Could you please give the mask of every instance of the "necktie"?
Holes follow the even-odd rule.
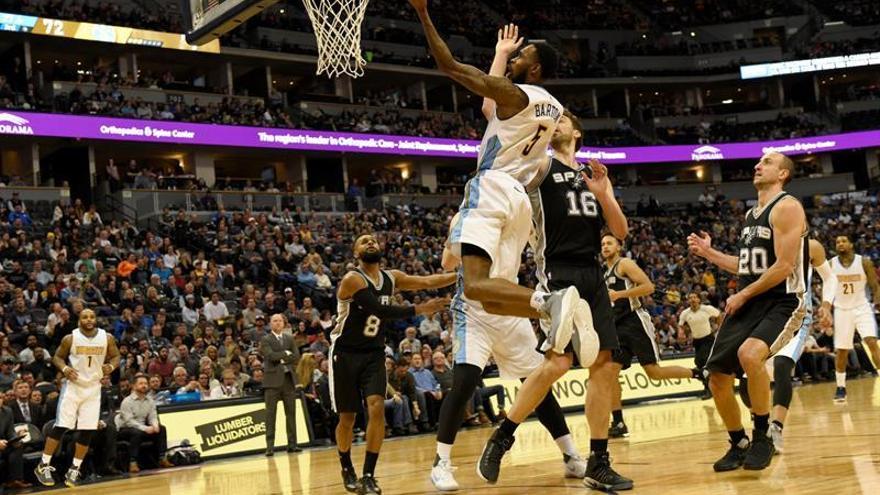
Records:
[[[20,405],[25,422],[30,423],[31,421],[31,417],[28,404],[26,402],[24,403],[20,403]]]

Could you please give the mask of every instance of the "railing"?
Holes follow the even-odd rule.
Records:
[[[68,203],[70,198],[70,188],[45,187],[13,186],[0,188],[0,197],[4,200],[8,200],[12,197],[13,193],[18,193],[19,199],[26,202],[32,202],[43,201]]]

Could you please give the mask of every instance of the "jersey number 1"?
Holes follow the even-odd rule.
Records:
[[[535,134],[529,143],[527,144],[522,153],[523,156],[528,156],[532,151],[535,146],[540,139],[542,135],[548,129],[545,125],[540,125]]]
[[[366,323],[364,327],[363,334],[368,337],[374,337],[378,334],[380,327],[381,321],[378,317],[374,315],[370,315],[366,321]]]

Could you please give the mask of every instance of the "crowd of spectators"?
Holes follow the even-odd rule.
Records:
[[[845,39],[830,41],[819,37],[805,46],[799,47],[796,51],[798,58],[817,58],[835,56],[851,55],[876,51],[880,51],[880,31],[876,31],[869,37],[864,37],[852,39]]]
[[[820,1],[812,2],[822,11],[833,20],[843,20],[848,24],[854,26],[873,25],[880,24],[880,4],[873,0],[844,0],[832,2]]]
[[[792,115],[780,114],[773,120],[745,123],[730,122],[723,120],[718,120],[711,123],[705,122],[692,126],[668,127],[657,129],[657,140],[667,144],[682,144],[705,143],[736,142],[767,140],[778,140],[820,135],[830,131],[815,115],[802,113]]]
[[[683,27],[688,27],[727,23],[802,14],[803,10],[796,3],[784,0],[703,0],[695,2],[688,0],[634,0],[633,3],[648,15],[653,22],[659,25],[662,29],[670,31],[679,30]]]
[[[4,12],[18,12],[43,17],[84,22],[98,22],[113,25],[168,32],[183,32],[181,19],[178,14],[163,10],[147,10],[132,2],[84,0],[0,0],[0,6]]]

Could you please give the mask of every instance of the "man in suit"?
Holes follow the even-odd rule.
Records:
[[[42,405],[30,402],[31,388],[29,384],[23,380],[17,380],[13,386],[15,396],[15,400],[8,404],[12,411],[13,417],[15,423],[27,423],[32,424],[41,429],[48,420],[48,418]]]
[[[22,489],[29,488],[33,485],[24,481],[23,474],[23,450],[21,447],[21,442],[11,443],[10,440],[14,440],[17,436],[14,427],[14,422],[12,411],[8,408],[0,405],[0,477],[5,483],[2,487],[13,489]]]
[[[288,441],[287,452],[299,452],[296,439],[295,411],[296,383],[295,367],[300,357],[299,352],[294,342],[292,335],[283,333],[285,322],[284,316],[276,313],[270,319],[271,332],[260,340],[260,351],[265,360],[265,367],[263,383],[266,411],[266,441],[267,445],[266,456],[272,456],[274,451],[275,428],[277,403],[280,399],[284,403]]]

